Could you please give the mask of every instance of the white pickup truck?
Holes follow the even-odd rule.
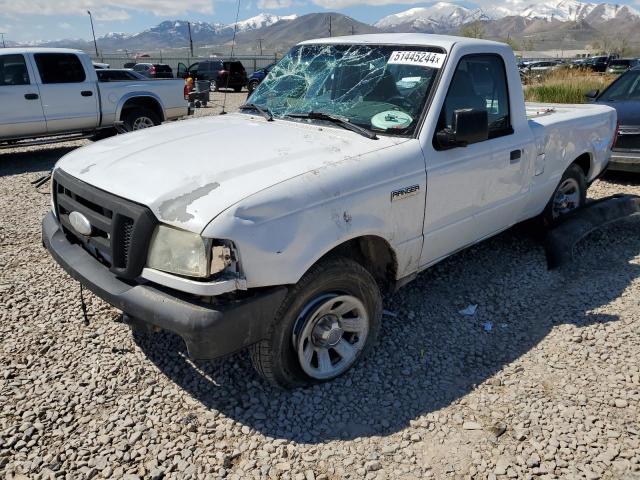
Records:
[[[526,110],[514,54],[506,44],[471,39],[425,34],[383,34],[321,39],[297,44],[269,73],[238,113],[187,121],[120,136],[72,152],[59,161],[53,173],[52,210],[43,221],[43,241],[53,256],[74,278],[126,314],[134,326],[167,329],[180,334],[193,358],[215,358],[250,346],[255,367],[266,378],[284,388],[329,380],[345,372],[372,347],[380,330],[382,311],[381,288],[397,289],[425,269],[448,256],[524,220],[539,216],[549,223],[584,204],[587,187],[606,169],[616,128],[615,110],[599,105],[552,107],[537,105]],[[238,153],[237,144],[245,145],[244,153]]]
[[[160,124],[162,121],[174,119],[187,115],[188,109],[183,90],[183,80],[144,80],[99,82],[90,57],[82,51],[56,48],[8,48],[0,50],[0,147],[61,141],[77,138],[100,137],[112,132],[115,124],[121,121],[126,130],[135,130]]]

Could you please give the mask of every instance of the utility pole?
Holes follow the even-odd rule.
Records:
[[[4,32],[0,32],[0,34],[2,38],[2,44],[3,48],[6,48],[4,37],[5,33]]]
[[[194,56],[193,49],[193,45],[191,29],[190,22],[188,22],[188,26],[189,40],[190,52],[192,58]]]
[[[261,38],[258,39],[259,45],[260,54],[262,57],[263,53],[262,42],[264,40]]]
[[[352,23],[351,28],[351,35],[354,35],[355,33],[354,25]]]
[[[329,17],[329,37],[332,37],[332,18],[330,14]]]
[[[93,21],[91,12],[88,9],[87,12],[90,18],[91,25],[93,38],[96,56],[97,57],[99,57],[95,33]]]

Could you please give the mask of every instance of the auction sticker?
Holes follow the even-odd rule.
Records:
[[[388,61],[388,64],[392,64],[411,65],[427,67],[439,69],[443,64],[446,57],[446,54],[422,51],[393,51]]]

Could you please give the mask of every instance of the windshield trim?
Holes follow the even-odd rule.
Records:
[[[420,136],[429,110],[431,106],[445,69],[449,63],[450,52],[440,46],[420,44],[400,44],[392,42],[360,43],[338,42],[324,43],[302,42],[291,48],[302,46],[335,46],[350,47],[357,46],[380,47],[396,47],[401,50],[406,50],[417,49],[435,53],[440,53],[445,55],[445,59],[443,65],[438,70],[434,76],[430,90],[428,94],[425,98],[421,108],[420,115],[417,120],[416,125],[412,133],[401,134],[388,131],[384,131],[372,130],[376,135],[395,138],[416,139]],[[295,119],[283,116],[278,118],[278,120],[291,121],[298,123],[303,120],[308,124],[313,124],[306,119]],[[322,122],[323,125],[341,129],[327,121],[321,120],[312,120],[312,122]],[[279,64],[279,61],[273,65]]]

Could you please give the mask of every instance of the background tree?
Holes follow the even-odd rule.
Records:
[[[477,21],[465,25],[460,29],[460,35],[464,37],[483,39],[485,34],[484,28],[481,22]]]

